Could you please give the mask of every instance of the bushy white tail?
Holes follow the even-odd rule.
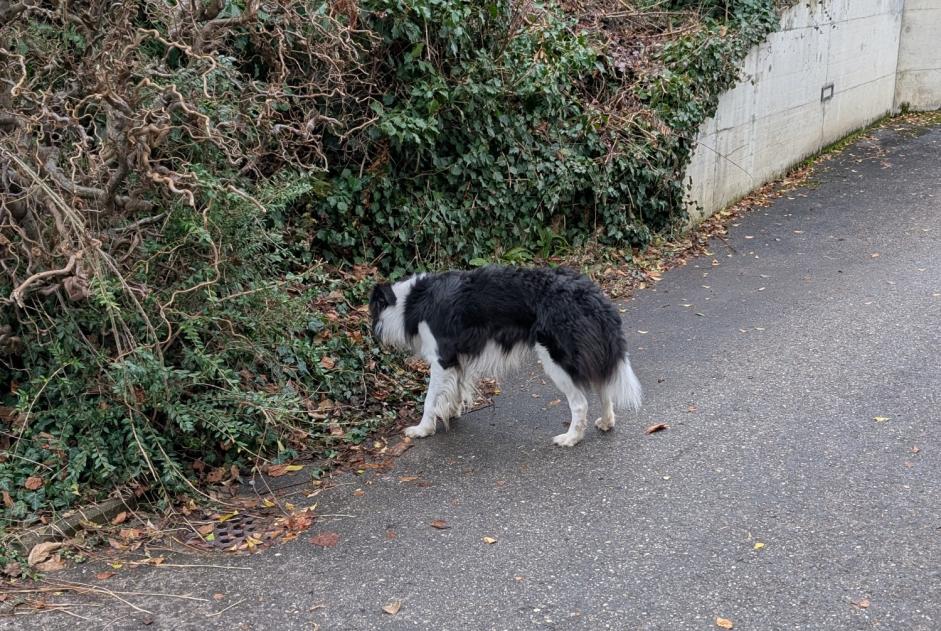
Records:
[[[631,408],[636,411],[641,407],[642,388],[632,368],[626,353],[617,366],[617,370],[610,380],[602,386],[602,395],[614,403],[615,408]]]

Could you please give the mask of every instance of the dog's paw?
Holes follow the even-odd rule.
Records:
[[[615,419],[613,417],[606,419],[603,417],[599,417],[594,423],[597,428],[602,431],[606,432],[610,430],[614,427],[615,423]]]
[[[579,443],[583,438],[580,436],[572,435],[568,433],[560,434],[554,437],[552,441],[555,445],[562,447],[572,447]]]
[[[420,438],[429,436],[435,433],[435,427],[430,428],[424,425],[420,424],[405,428],[404,435],[410,438]]]

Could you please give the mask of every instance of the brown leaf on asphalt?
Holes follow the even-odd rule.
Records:
[[[40,489],[44,484],[44,480],[40,477],[32,476],[27,478],[27,479],[24,483],[25,488],[32,491]]]
[[[53,552],[64,545],[60,542],[42,542],[33,546],[29,553],[27,561],[30,567],[34,567],[50,558]]]
[[[402,604],[400,601],[393,600],[388,603],[382,607],[382,611],[392,616],[396,615],[400,611]]]
[[[357,488],[357,489],[353,491],[352,495],[356,497],[361,497],[365,495],[365,491],[361,488]]]
[[[405,483],[412,482],[418,479],[418,476],[400,476],[399,479],[400,482]]]
[[[219,592],[212,594],[212,599],[218,601],[220,601],[224,599],[224,594],[222,593],[217,593]]]
[[[698,411],[698,407],[695,405],[689,405],[687,411],[687,412],[692,413],[694,413]]]
[[[336,546],[339,541],[339,534],[334,532],[322,532],[312,537],[309,541],[313,544],[325,548],[331,548]]]
[[[95,578],[98,580],[106,580],[116,575],[116,572],[110,571],[102,571],[95,574]]]
[[[207,535],[213,532],[214,528],[214,523],[207,523],[196,528],[197,532],[202,535]]]
[[[389,540],[394,540],[397,538],[397,534],[395,530],[391,529],[387,529],[386,534],[386,539]]]
[[[728,619],[720,617],[716,617],[715,622],[715,626],[725,629],[733,629],[733,622]]]
[[[387,452],[391,455],[396,457],[401,455],[406,450],[413,446],[413,444],[410,439],[404,439],[399,442],[395,445],[389,448]]]
[[[484,536],[483,538],[482,536],[482,541],[487,544],[490,545],[497,543],[497,539],[493,537],[489,536]]]
[[[299,471],[303,469],[303,465],[278,464],[269,466],[267,473],[268,477],[280,477],[293,472]]]
[[[916,446],[913,446],[911,449],[911,453],[916,454],[920,452],[920,448]]]
[[[650,434],[665,430],[669,428],[669,425],[665,423],[659,423],[650,426],[646,428],[645,433]]]
[[[129,514],[125,511],[122,511],[115,516],[111,521],[111,525],[119,525],[125,522]]]
[[[430,524],[433,528],[438,529],[446,529],[450,528],[449,524],[444,520],[438,519],[434,519]]]
[[[62,560],[58,553],[48,560],[38,564],[34,567],[41,572],[52,572],[62,570],[67,567],[66,563]]]
[[[858,608],[863,609],[868,609],[870,606],[870,601],[867,596],[857,601],[852,601],[851,604]]]

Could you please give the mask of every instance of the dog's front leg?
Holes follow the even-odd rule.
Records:
[[[428,389],[424,401],[422,421],[418,424],[405,429],[405,435],[414,438],[426,437],[435,433],[437,420],[440,419],[447,425],[451,417],[459,411],[461,397],[459,374],[455,368],[445,369],[436,361],[432,361],[431,366],[431,375]]]

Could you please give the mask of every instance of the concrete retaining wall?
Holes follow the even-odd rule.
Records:
[[[897,109],[905,105],[917,110],[931,110],[941,108],[941,0],[905,0],[898,58],[898,77],[895,101]]]
[[[692,218],[694,222],[719,210],[822,148],[907,103],[914,109],[937,108],[941,91],[941,0],[804,0],[784,13],[781,30],[771,35],[766,42],[752,50],[744,62],[744,80],[721,97],[717,114],[703,125],[687,175]]]

